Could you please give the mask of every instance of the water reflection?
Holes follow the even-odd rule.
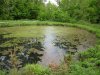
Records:
[[[60,64],[64,57],[65,51],[66,50],[63,50],[60,48],[54,45],[54,42],[56,38],[56,35],[55,28],[51,27],[47,27],[45,30],[44,28],[45,32],[44,30],[45,34],[44,32],[45,36],[44,41],[44,46],[45,50],[44,48],[44,54],[42,58],[42,61],[40,62],[39,63],[45,66],[49,66],[48,65],[53,63],[54,64]]]
[[[78,51],[80,50],[84,50],[94,45],[95,43],[95,39],[96,39],[94,35],[84,30],[79,29],[75,28],[68,27],[56,26],[34,26],[36,27],[32,26],[31,29],[29,25],[29,29],[25,29],[23,32],[24,27],[20,27],[20,30],[22,30],[23,35],[25,30],[29,35],[32,34],[30,35],[38,34],[34,36],[36,37],[8,37],[8,38],[3,36],[12,34],[14,33],[7,33],[5,32],[7,34],[0,34],[0,68],[3,69],[10,69],[16,67],[16,68],[20,68],[24,66],[29,63],[31,64],[33,63],[37,63],[41,64],[45,66],[49,66],[49,64],[55,64],[59,65],[63,60],[66,53],[70,53],[74,54]],[[14,30],[15,27],[11,28]],[[40,36],[39,33],[42,33]],[[11,30],[8,28],[7,28],[7,29]],[[31,31],[32,33],[29,32]],[[13,34],[15,34],[16,36],[16,33]],[[26,28],[28,28],[27,26]]]

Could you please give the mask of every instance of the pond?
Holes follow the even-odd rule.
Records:
[[[64,59],[64,55],[68,53],[70,53],[74,55],[76,52],[85,50],[91,47],[95,44],[96,39],[95,35],[85,30],[84,30],[77,28],[61,26],[18,26],[14,27],[4,27],[0,28],[0,68],[2,69],[6,69],[8,70],[12,68],[20,68],[24,66],[29,63],[31,64],[34,63],[38,63],[45,66],[48,66],[53,63],[58,65],[61,64]]]

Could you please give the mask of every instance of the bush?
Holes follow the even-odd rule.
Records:
[[[100,75],[100,71],[96,69],[90,68],[92,67],[86,68],[79,66],[81,65],[76,64],[75,65],[71,65],[71,69],[69,75]]]
[[[20,74],[23,75],[50,75],[50,70],[49,69],[37,64],[33,64],[31,65],[27,65],[23,68],[20,70]]]
[[[0,70],[0,75],[6,75],[6,73],[5,72]]]
[[[99,58],[100,52],[100,47],[99,46],[95,46],[97,47],[91,48],[88,50],[84,52],[81,52],[79,55],[81,61],[86,60],[90,58],[95,58],[99,59],[100,57]]]
[[[17,69],[15,68],[10,70],[8,75],[20,75]]]
[[[86,62],[81,62],[82,67],[87,68],[92,67],[94,65],[92,63]]]
[[[100,67],[100,60],[97,60],[95,63],[96,66],[99,67]]]

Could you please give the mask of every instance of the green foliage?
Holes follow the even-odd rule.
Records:
[[[5,72],[0,70],[0,75],[6,75],[6,73]]]
[[[100,69],[99,71],[100,65],[100,46],[99,45],[95,46],[97,47],[91,48],[88,50],[84,52],[81,52],[80,55],[80,61],[79,62],[74,64],[74,69],[72,65],[71,70],[72,71],[71,74],[73,75],[77,75],[77,74],[80,75],[99,75],[100,73]],[[79,73],[80,74],[78,74],[78,73]]]
[[[38,64],[33,64],[31,65],[27,65],[19,70],[18,70],[15,68],[12,69],[8,72],[10,73],[7,73],[3,71],[0,70],[0,75],[51,75],[51,73],[50,69],[42,66]]]
[[[0,0],[0,19],[7,19],[5,20],[10,19],[31,19],[46,20],[53,21],[68,22],[76,22],[82,20],[87,22],[96,23],[100,23],[100,6],[99,6],[100,4],[100,0],[82,0],[84,1],[80,0],[60,0],[62,1],[57,0],[57,1],[59,5],[59,6],[54,5],[49,2],[49,3],[45,5],[43,2],[43,0]]]
[[[61,2],[59,6],[60,8],[66,12],[67,11],[69,15],[70,13],[70,17],[71,17],[79,21],[80,20],[82,20],[87,21],[92,23],[96,23],[100,22],[99,18],[100,19],[99,13],[100,15],[100,12],[97,10],[100,9],[100,6],[98,6],[100,3],[100,1],[98,0],[82,0],[84,1],[80,0],[70,0],[72,1],[68,0],[61,0]]]
[[[10,70],[8,75],[20,75],[20,74],[16,68]],[[6,73],[6,75],[7,75],[7,74]]]
[[[95,62],[95,66],[100,67],[100,60],[98,60]]]
[[[38,15],[41,5],[43,5],[43,4],[42,0],[0,0],[0,19],[7,19],[5,20],[10,19],[36,19]]]
[[[92,48],[87,51],[80,53],[80,60],[85,61],[83,60],[87,60],[91,58],[95,58],[100,59],[99,54],[100,56],[100,46],[96,46],[95,48]]]
[[[20,71],[21,73],[21,75],[50,75],[50,70],[48,68],[42,67],[43,66],[36,64],[32,64],[34,65],[26,65],[26,67],[25,67]]]
[[[10,19],[11,18],[9,14],[10,14],[10,9],[8,8],[9,6],[10,0],[0,0],[0,19]]]
[[[71,65],[71,69],[69,75],[99,75],[100,73],[100,71],[97,69],[89,67],[90,68],[83,67],[77,64],[73,64],[75,65]]]

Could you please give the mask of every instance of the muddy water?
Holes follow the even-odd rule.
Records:
[[[45,66],[49,66],[48,65],[53,63],[58,65],[63,61],[64,57],[64,55],[68,53],[75,54],[76,52],[86,50],[88,48],[92,47],[95,43],[96,39],[95,35],[92,34],[87,31],[81,29],[69,27],[59,26],[24,26],[20,27],[10,27],[0,28],[0,68],[4,69],[8,69],[16,67],[19,68],[24,66],[28,63],[37,63],[41,64]]]

